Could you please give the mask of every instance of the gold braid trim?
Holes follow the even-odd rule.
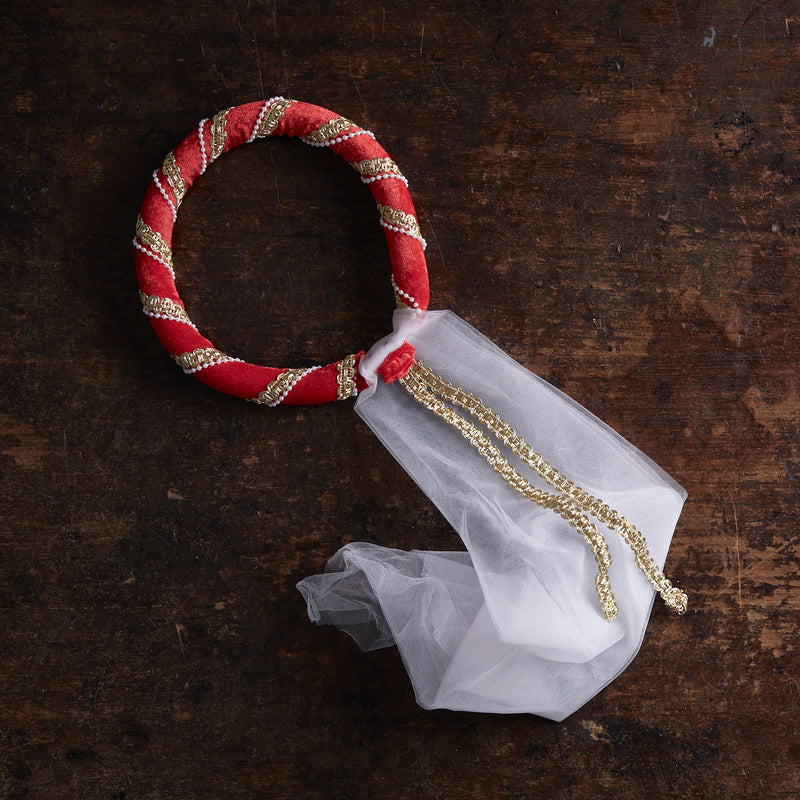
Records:
[[[651,557],[644,537],[632,523],[601,501],[578,487],[555,469],[528,445],[510,425],[472,394],[451,384],[415,359],[409,373],[399,381],[415,398],[459,430],[513,489],[542,507],[552,509],[583,535],[593,550],[599,568],[595,583],[606,620],[613,619],[617,612],[616,602],[611,592],[608,574],[610,559],[605,541],[600,533],[583,512],[588,513],[620,535],[633,551],[636,563],[669,607],[682,614],[686,611],[688,599],[685,593],[672,585]],[[537,489],[519,475],[481,430],[443,403],[442,399],[464,409],[493,433],[528,466],[562,494],[554,495]]]
[[[186,186],[179,167],[172,152],[165,157],[162,167],[162,171],[166,177],[168,182],[174,193],[177,207],[181,204],[186,192]]]
[[[343,117],[338,117],[322,125],[304,137],[304,141],[321,144],[337,136],[346,130],[352,127],[359,127],[352,121]]]
[[[226,125],[227,109],[214,114],[210,128],[210,161],[213,161],[220,156],[223,152],[227,137]]]
[[[387,225],[394,226],[401,229],[405,233],[412,236],[421,238],[421,233],[418,222],[414,216],[388,206],[385,206],[378,203],[377,205],[381,218]]]
[[[401,174],[398,165],[390,158],[386,157],[382,157],[350,163],[352,167],[363,176],[368,177],[373,177],[382,174],[391,174],[400,176]]]
[[[277,405],[282,396],[286,392],[301,378],[310,370],[300,368],[298,369],[288,369],[271,382],[268,385],[257,397],[252,398],[252,402],[267,405]]]
[[[688,603],[687,595],[672,584],[656,564],[650,553],[644,536],[631,522],[597,498],[580,488],[559,472],[517,434],[511,426],[477,398],[462,389],[454,386],[420,363],[415,362],[424,381],[446,400],[466,410],[493,433],[528,466],[549,484],[619,535],[631,548],[638,566],[668,606],[681,614],[685,613]]]
[[[458,430],[466,440],[470,442],[512,489],[541,507],[556,512],[582,535],[591,548],[598,566],[595,585],[605,618],[610,621],[618,614],[618,607],[610,586],[609,573],[611,558],[604,538],[573,501],[562,495],[552,494],[534,487],[513,468],[487,436],[472,423],[448,406],[432,392],[436,391],[428,382],[426,372],[419,361],[415,359],[409,372],[398,380],[414,398]]]
[[[156,295],[148,295],[140,291],[140,299],[142,303],[144,313],[148,316],[152,317],[169,319],[187,324],[194,328],[197,328],[190,319],[184,308],[170,299],[161,297]]]
[[[226,354],[214,348],[199,348],[192,351],[173,356],[176,363],[186,372],[190,372],[197,371],[216,364],[234,360]]]
[[[138,216],[137,219],[135,232],[137,237],[159,255],[172,268],[173,264],[172,259],[172,253],[170,247],[159,233],[155,231]]]
[[[337,400],[344,400],[357,394],[356,384],[356,356],[352,353],[337,363]]]
[[[271,104],[255,135],[258,137],[265,137],[273,134],[283,116],[293,101],[281,98]]]

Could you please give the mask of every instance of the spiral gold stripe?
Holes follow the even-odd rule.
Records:
[[[256,137],[265,137],[273,134],[283,116],[293,101],[281,98],[272,103],[269,108],[256,133]]]
[[[377,204],[380,215],[384,223],[399,228],[405,233],[414,237],[421,238],[421,232],[418,222],[414,216],[388,206]]]
[[[373,177],[382,174],[390,174],[400,176],[401,174],[400,170],[396,163],[390,158],[385,157],[369,159],[356,162],[352,162],[351,166],[364,177]]]
[[[321,144],[337,136],[346,130],[352,127],[359,127],[352,121],[343,117],[338,117],[324,124],[304,137],[307,142]]]
[[[174,155],[171,151],[165,158],[162,166],[162,170],[175,196],[176,206],[179,206],[186,193],[186,185],[181,173],[180,168],[175,159]]]
[[[196,371],[216,364],[235,360],[226,354],[214,348],[199,348],[192,351],[173,356],[176,363],[185,371]]]
[[[214,114],[210,128],[210,161],[213,161],[223,153],[225,144],[227,139],[226,123],[227,119],[227,109]]]
[[[274,380],[256,397],[251,399],[253,402],[266,405],[274,405],[288,389],[308,371],[307,369],[287,369]]]
[[[357,394],[356,383],[356,356],[352,354],[342,359],[337,365],[337,400],[344,400]]]
[[[172,253],[170,247],[159,233],[155,231],[138,216],[135,229],[136,235],[140,240],[154,251],[172,268]]]
[[[189,325],[194,328],[196,327],[190,319],[184,308],[170,299],[161,297],[156,295],[148,295],[140,291],[140,299],[142,303],[144,312],[147,316],[159,318],[165,318],[184,323]]]

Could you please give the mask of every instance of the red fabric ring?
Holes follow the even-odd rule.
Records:
[[[204,121],[169,154],[154,175],[142,204],[133,242],[136,252],[136,267],[143,309],[162,343],[180,366],[213,389],[271,406],[282,404],[316,404],[353,396],[365,386],[356,369],[363,351],[328,365],[304,369],[274,368],[247,363],[219,351],[194,326],[177,291],[171,253],[172,234],[177,212],[187,191],[212,161],[231,148],[271,135],[298,136],[312,146],[331,147],[358,171],[374,196],[386,235],[392,269],[392,282],[398,306],[426,310],[429,302],[429,285],[422,238],[407,183],[397,167],[370,132],[324,108],[278,97],[227,109]]]

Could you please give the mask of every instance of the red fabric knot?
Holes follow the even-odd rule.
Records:
[[[404,342],[403,344],[387,356],[377,370],[382,377],[385,383],[390,383],[406,375],[410,368],[415,358],[415,348],[409,342]]]

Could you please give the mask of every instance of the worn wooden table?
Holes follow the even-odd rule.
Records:
[[[800,222],[800,14],[794,2],[553,0],[545,3],[411,2],[10,2],[0,4],[2,341],[0,360],[0,544],[0,796],[7,798],[292,798],[786,798],[800,795],[798,655],[800,468],[798,346]],[[578,399],[664,466],[690,493],[666,566],[690,595],[690,612],[681,619],[657,604],[640,655],[619,679],[567,721],[419,710],[395,650],[362,655],[343,633],[310,625],[294,585],[346,541],[364,539],[399,547],[454,548],[457,537],[345,403],[306,409],[265,409],[214,393],[182,374],[164,353],[139,309],[131,243],[137,209],[153,168],[200,119],[222,108],[276,94],[325,105],[373,129],[410,181],[428,247],[434,307],[454,309],[529,367]],[[268,140],[216,162],[183,205],[174,246],[181,286],[193,317],[223,350],[266,363],[308,365],[359,349],[387,331],[392,306],[386,249],[369,193],[336,156],[292,142]]]

